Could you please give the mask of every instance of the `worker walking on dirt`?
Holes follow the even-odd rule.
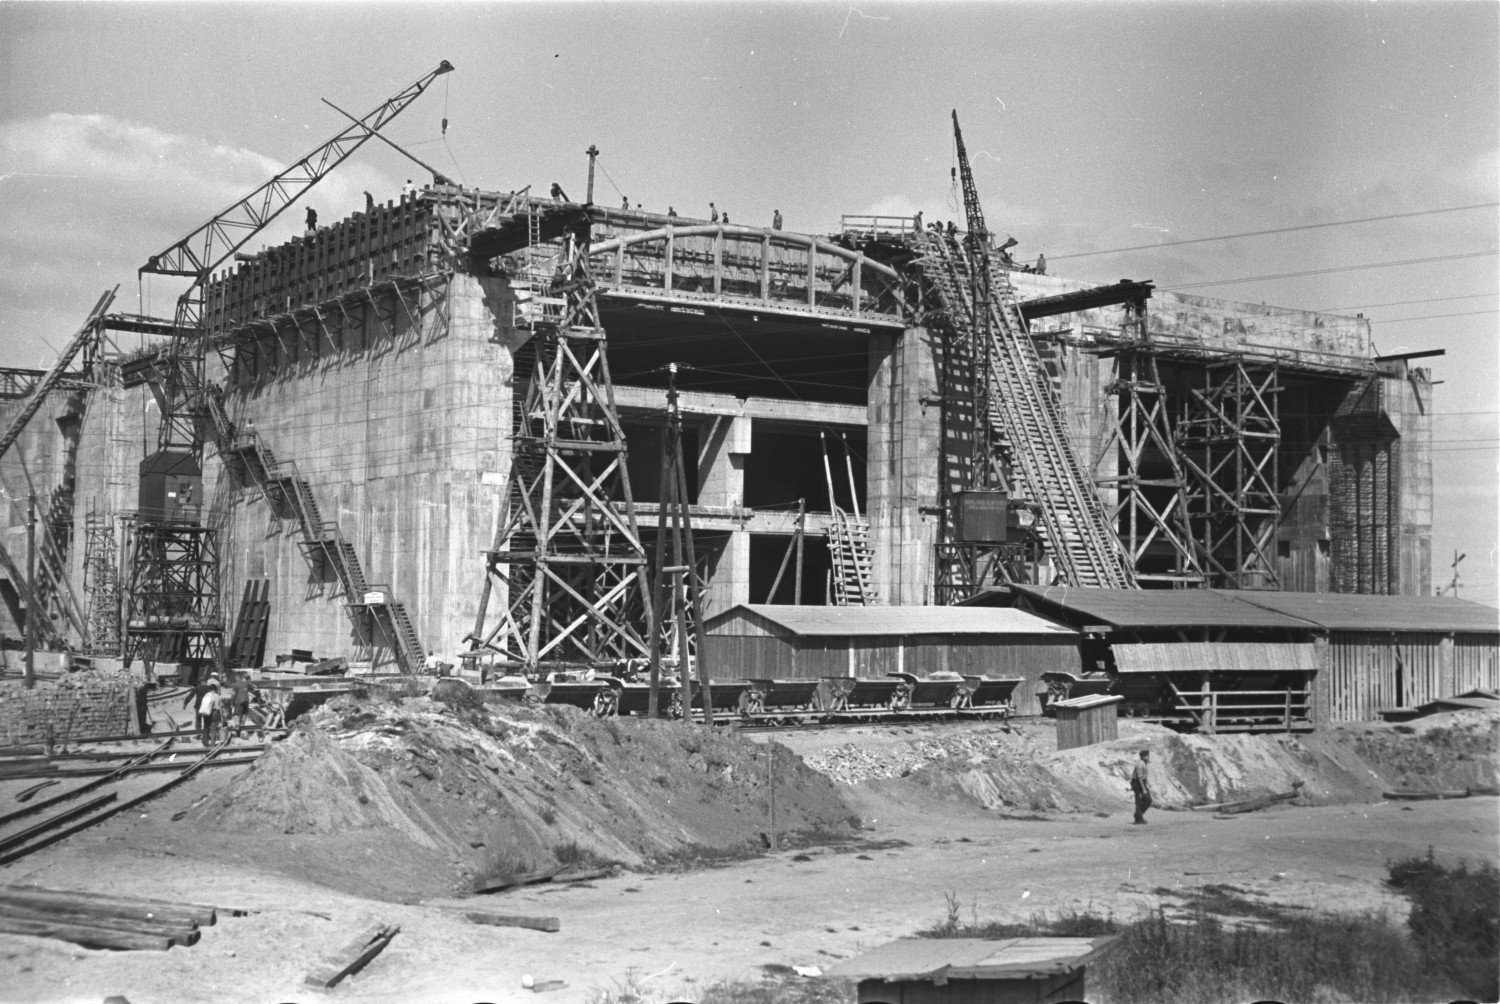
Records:
[[[200,731],[205,727],[199,709],[205,694],[209,693],[209,680],[205,677],[189,688],[183,703],[184,708],[191,707],[194,713],[194,731]]]
[[[1130,782],[1131,789],[1134,796],[1135,806],[1134,824],[1140,825],[1146,823],[1145,814],[1153,803],[1149,781],[1150,750],[1140,750],[1140,761],[1133,769]]]
[[[218,676],[212,676],[206,684],[206,690],[198,706],[198,717],[205,744],[210,742],[210,734],[220,717],[219,698],[220,682]]]
[[[250,713],[251,700],[252,694],[258,694],[258,690],[250,683],[248,673],[241,672],[235,675],[231,697],[231,712],[235,720],[234,725],[235,734],[240,734]]]

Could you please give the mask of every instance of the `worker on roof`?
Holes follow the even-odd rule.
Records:
[[[670,205],[666,215],[670,218],[676,218],[678,214],[674,210],[676,209],[671,206]]]
[[[565,192],[557,182],[552,182],[550,189],[550,194],[555,202],[565,202],[570,201]]]
[[[622,201],[622,210],[626,211],[630,211],[630,203],[627,196]]]
[[[710,223],[718,223],[720,219],[720,215],[714,203],[710,201]]]
[[[778,208],[773,212],[772,225],[772,229],[777,230],[781,230],[783,226],[783,218]]]
[[[372,213],[375,208],[375,202],[371,193],[367,190],[363,192],[365,199],[365,213]]]
[[[310,237],[315,234],[317,229],[317,221],[318,217],[315,209],[309,206],[306,211],[306,227],[307,233]]]
[[[1034,272],[1039,275],[1046,275],[1046,262],[1044,254],[1039,254],[1038,258],[1034,267]]]
[[[408,178],[402,190],[402,196],[403,200],[410,198],[414,198],[416,193],[416,188],[412,180]]]

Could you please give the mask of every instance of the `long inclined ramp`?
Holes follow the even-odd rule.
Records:
[[[1030,339],[1005,268],[992,265],[989,345],[985,348],[993,377],[989,386],[988,423],[993,440],[1004,450],[1018,477],[1016,487],[1038,504],[1043,538],[1066,584],[1080,587],[1139,588],[1132,573],[1123,562],[1121,548],[1101,502],[1073,452],[1055,395],[1043,380],[1040,360]],[[922,237],[923,258],[918,263],[933,288],[957,336],[974,338],[969,292],[971,279],[969,260],[955,238],[930,232]]]

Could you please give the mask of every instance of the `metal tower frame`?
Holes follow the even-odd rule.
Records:
[[[140,658],[150,667],[159,662],[185,662],[199,666],[220,662],[224,625],[218,587],[218,533],[215,529],[189,524],[166,524],[129,521],[129,576],[125,622],[125,664]]]
[[[92,653],[102,655],[118,655],[121,650],[121,628],[117,530],[114,515],[107,510],[91,511],[85,516],[84,591],[88,599],[87,614]]]
[[[1193,388],[1177,433],[1183,461],[1187,468],[1186,497],[1189,528],[1201,551],[1209,586],[1227,588],[1277,588],[1280,583],[1274,566],[1273,541],[1281,514],[1278,485],[1280,431],[1278,396],[1281,389],[1277,367],[1248,365],[1241,358],[1205,366],[1203,388]]]
[[[1120,352],[1113,357],[1114,373],[1107,390],[1118,396],[1118,404],[1100,456],[1100,464],[1113,463],[1113,473],[1098,475],[1095,480],[1102,488],[1113,488],[1118,495],[1113,514],[1126,561],[1139,579],[1198,585],[1204,578],[1200,553],[1188,522],[1187,483],[1167,407],[1167,391],[1160,376],[1157,356],[1145,345]],[[1163,545],[1172,549],[1171,571],[1154,570],[1143,559]],[[1144,305],[1127,305],[1127,326],[1136,326],[1139,340],[1144,329]]]
[[[494,547],[487,554],[487,572],[471,644],[502,656],[502,666],[536,676],[557,670],[588,668],[622,670],[627,661],[649,658],[654,647],[641,630],[651,619],[652,604],[644,573],[647,562],[637,525],[627,472],[625,435],[618,417],[589,256],[589,222],[566,234],[561,268],[544,277],[548,259],[539,260],[537,235],[530,240],[531,279],[547,286],[545,300],[561,301],[559,315],[546,311],[534,316],[532,340],[517,353],[518,368],[529,359],[532,371],[516,423],[506,505]],[[491,598],[498,609],[490,621]]]

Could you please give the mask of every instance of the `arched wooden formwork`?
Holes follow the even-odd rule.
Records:
[[[609,293],[691,301],[718,301],[770,311],[825,315],[897,324],[902,318],[901,279],[894,269],[861,254],[813,236],[786,231],[720,224],[689,224],[622,234],[592,244],[591,253],[596,277]]]

